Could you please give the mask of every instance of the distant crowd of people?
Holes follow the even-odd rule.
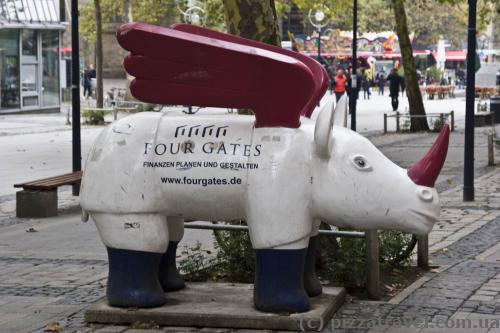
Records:
[[[352,69],[350,66],[347,73],[341,66],[336,71],[335,75],[331,79],[331,86],[333,93],[335,93],[337,102],[346,92],[350,97],[353,96],[358,100],[360,89],[363,89],[363,99],[370,99],[371,93],[372,81],[367,72],[366,69],[362,69],[360,74],[356,76],[356,84],[354,90],[352,83]],[[383,69],[375,75],[375,83],[378,88],[378,94],[383,96],[386,83],[389,82],[389,95],[391,99],[391,104],[394,111],[397,111],[399,104],[398,96],[400,92],[404,93],[406,86],[405,78],[399,75],[396,68],[393,68],[388,76]]]
[[[397,111],[399,106],[399,94],[405,96],[406,86],[406,80],[404,75],[402,69],[394,68],[387,74],[384,67],[373,76],[370,75],[369,70],[362,68],[356,77],[356,89],[351,89],[352,85],[352,66],[346,71],[343,67],[339,66],[334,74],[330,74],[331,78],[330,84],[332,91],[336,96],[337,102],[343,94],[347,93],[350,97],[354,95],[357,100],[359,98],[359,94],[362,88],[363,94],[363,99],[369,100],[372,93],[372,88],[377,88],[379,96],[384,96],[386,85],[389,89],[389,95],[393,111]],[[458,68],[455,72],[454,78],[442,75],[440,78],[436,78],[428,72],[423,75],[417,69],[417,80],[420,85],[454,85],[461,89],[465,88],[466,74],[462,68]],[[329,73],[333,72],[330,67]]]

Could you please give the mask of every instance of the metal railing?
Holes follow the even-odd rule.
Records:
[[[326,236],[352,238],[365,238],[366,242],[366,273],[367,277],[366,286],[367,292],[370,298],[375,299],[380,299],[380,276],[379,253],[379,240],[377,230],[368,230],[364,232],[354,231],[345,231],[323,230],[319,229],[319,235]],[[248,232],[248,227],[240,225],[203,224],[198,223],[186,222],[183,227],[190,229],[220,231],[240,231]],[[428,249],[428,235],[423,236],[418,236],[417,262],[418,267],[425,268],[429,268]]]
[[[428,113],[425,115],[411,115],[407,113],[403,114],[397,111],[396,114],[390,115],[384,113],[383,117],[384,133],[385,135],[388,131],[387,127],[388,118],[396,118],[396,132],[400,133],[401,129],[401,118],[439,118],[441,125],[450,118],[450,123],[451,131],[454,131],[455,125],[455,121],[454,112],[453,110],[448,113]]]
[[[366,286],[368,293],[373,299],[380,299],[380,291],[379,287],[380,283],[380,272],[378,256],[379,250],[378,239],[376,231],[359,232],[324,230],[319,230],[319,234],[321,235],[337,237],[358,238],[366,238],[367,242],[367,249],[366,253],[367,259],[367,281]],[[223,231],[240,231],[248,232],[248,226],[234,225],[206,224],[192,223],[185,223],[184,227],[188,229]]]

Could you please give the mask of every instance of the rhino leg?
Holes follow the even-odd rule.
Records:
[[[313,223],[312,230],[309,241],[306,258],[304,274],[304,284],[306,291],[310,297],[318,296],[322,293],[322,289],[321,284],[317,276],[315,266],[317,249],[319,245],[319,240],[318,236],[319,232],[320,220],[315,220]]]
[[[286,313],[304,312],[310,310],[310,305],[308,297],[304,287],[304,267],[307,249],[258,249],[256,252],[256,265],[254,293],[254,304],[257,309],[265,312]]]
[[[305,266],[304,273],[304,286],[307,293],[310,297],[318,296],[322,293],[322,289],[321,284],[317,276],[315,266],[316,253],[318,245],[319,240],[317,235],[310,238],[306,256]]]
[[[107,247],[109,263],[109,270],[107,288],[107,296],[110,306],[127,307],[139,307],[139,308],[160,306],[166,302],[165,296],[158,278],[159,264],[167,248],[168,238],[168,230],[164,216],[156,214],[113,214],[91,213],[95,222],[102,240]]]
[[[159,279],[164,291],[176,291],[185,288],[185,283],[183,278],[179,272],[176,263],[176,257],[177,245],[182,238],[184,233],[184,221],[182,218],[172,217],[167,218],[169,241],[167,251],[162,256],[159,269]]]

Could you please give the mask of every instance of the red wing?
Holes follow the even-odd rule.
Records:
[[[117,39],[121,46],[133,54],[124,60],[125,69],[136,78],[131,87],[132,94],[140,100],[151,103],[227,107],[249,108],[253,110],[256,116],[256,127],[298,127],[302,109],[308,104],[310,97],[314,92],[314,77],[310,70],[303,62],[284,54],[250,45],[245,45],[176,30],[138,23],[130,23],[122,26],[117,33]]]
[[[309,102],[305,106],[301,112],[302,116],[310,117],[321,98],[327,90],[329,78],[327,73],[323,66],[313,59],[308,56],[299,53],[256,41],[243,38],[236,36],[215,31],[194,25],[186,24],[175,24],[170,27],[176,30],[199,35],[220,40],[222,40],[239,44],[257,47],[289,56],[293,57],[299,60],[309,67],[314,77],[314,91],[310,98]]]

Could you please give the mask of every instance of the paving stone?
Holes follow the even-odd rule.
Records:
[[[96,330],[93,332],[98,333],[121,333],[129,329],[131,327],[127,326],[120,326],[110,325]]]

